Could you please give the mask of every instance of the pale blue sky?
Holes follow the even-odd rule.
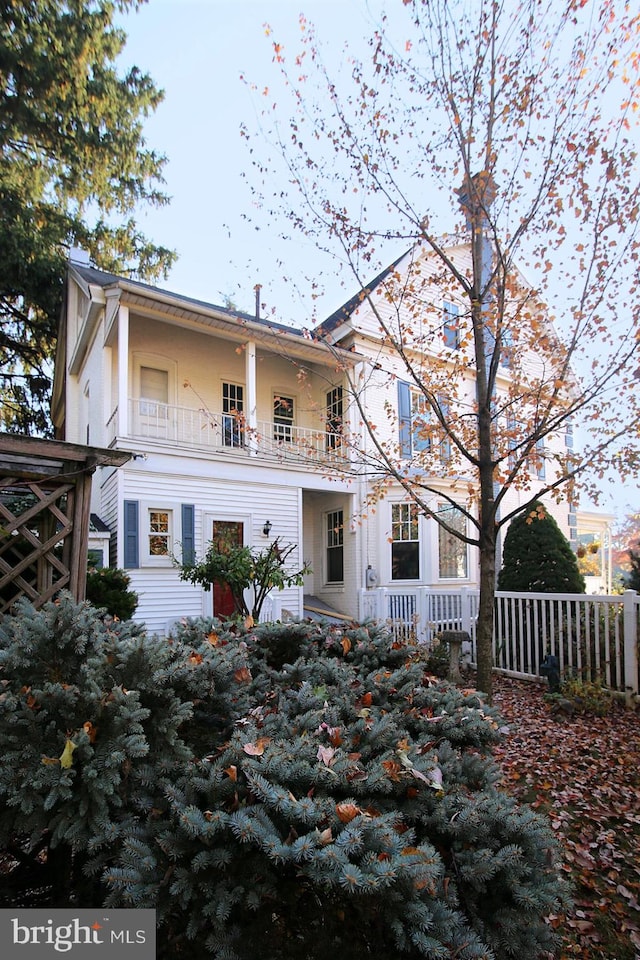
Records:
[[[292,49],[299,40],[298,16],[302,10],[328,44],[330,53],[339,59],[346,39],[355,46],[371,33],[370,8],[381,4],[364,0],[151,0],[136,13],[130,13],[120,20],[129,37],[122,60],[147,71],[165,92],[165,100],[144,127],[148,145],[167,156],[166,190],[173,199],[169,207],[143,212],[137,217],[142,228],[155,242],[176,249],[180,257],[165,286],[189,296],[220,303],[225,295],[231,296],[239,308],[253,311],[255,283],[263,284],[262,298],[281,321],[303,327],[309,325],[309,305],[294,285],[305,286],[303,274],[312,270],[316,246],[299,238],[296,243],[279,243],[274,231],[262,222],[260,232],[245,219],[256,213],[246,181],[240,175],[250,167],[249,149],[240,134],[241,122],[255,129],[257,110],[263,107],[261,96],[251,91],[240,75],[248,76],[262,89],[275,83],[278,73],[272,61],[271,41],[276,38]],[[335,281],[319,308],[319,318],[332,312],[355,291],[352,277],[344,290]],[[273,27],[272,38],[265,36],[265,21]]]

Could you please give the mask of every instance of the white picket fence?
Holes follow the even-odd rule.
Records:
[[[585,679],[600,679],[609,689],[631,696],[638,695],[640,688],[639,642],[640,636],[640,595],[627,590],[623,595],[600,595],[497,592],[495,596],[493,643],[495,668],[509,675],[522,678],[540,677],[540,664],[548,653],[558,658],[562,676],[579,676]],[[452,590],[418,587],[413,589],[381,588],[361,591],[359,595],[359,615],[361,620],[385,621],[398,638],[414,637],[418,642],[430,644],[434,636],[444,629],[466,631],[471,639],[471,661],[475,662],[477,616],[479,591],[469,588]]]

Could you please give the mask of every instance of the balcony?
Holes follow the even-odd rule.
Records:
[[[342,435],[335,432],[266,421],[257,421],[255,426],[249,426],[242,418],[232,414],[212,413],[207,410],[186,407],[142,399],[129,399],[127,437],[138,440],[149,440],[167,445],[242,456],[255,456],[280,461],[294,461],[311,465],[343,462],[346,457],[346,448]],[[120,433],[117,407],[107,422],[107,444],[112,447]]]

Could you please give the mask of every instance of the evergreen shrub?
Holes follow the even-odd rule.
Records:
[[[96,607],[105,610],[112,617],[122,620],[131,619],[138,605],[138,595],[129,589],[130,578],[126,571],[116,568],[102,567],[104,568],[89,568],[86,580],[86,599]]]
[[[497,582],[498,590],[518,592],[585,593],[585,581],[578,568],[578,561],[569,543],[554,518],[542,503],[536,502],[529,509],[515,517],[509,525],[504,544],[502,563]]]
[[[504,793],[490,751],[503,734],[498,714],[475,691],[458,689],[429,675],[415,647],[405,647],[375,625],[336,627],[313,623],[269,624],[248,629],[204,619],[180,623],[170,640],[150,640],[130,624],[103,622],[92,608],[65,599],[37,613],[26,608],[0,624],[0,736],[7,745],[0,769],[0,841],[17,859],[63,848],[74,867],[66,892],[80,904],[89,896],[109,907],[156,907],[159,922],[158,959],[273,960],[392,960],[426,958],[534,958],[553,948],[553,935],[544,916],[561,911],[566,894],[559,872],[555,840],[545,820]]]

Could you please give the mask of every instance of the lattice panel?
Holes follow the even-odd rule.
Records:
[[[72,589],[71,561],[77,486],[73,481],[46,481],[30,482],[13,478],[2,478],[0,489],[0,613],[8,612],[18,597],[25,596],[38,608],[62,589]]]

